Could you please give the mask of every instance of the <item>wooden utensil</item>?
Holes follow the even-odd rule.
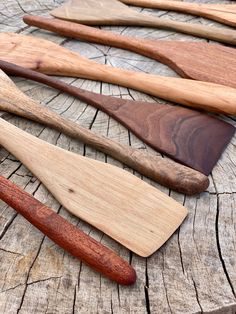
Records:
[[[119,257],[116,253],[95,240],[54,212],[54,211],[37,200],[32,196],[4,177],[0,176],[0,198],[19,213],[54,242],[72,255],[81,260],[89,266],[103,275],[115,281],[119,284],[126,285],[132,285],[136,280],[136,274],[134,269],[123,259]]]
[[[72,137],[80,140],[98,149],[103,152],[108,154],[135,169],[141,173],[161,183],[162,184],[187,194],[196,194],[206,189],[209,183],[208,178],[200,173],[189,168],[176,163],[153,155],[146,154],[141,151],[111,140],[107,138],[97,135],[89,130],[81,127],[77,124],[63,118],[59,115],[40,105],[33,101],[19,90],[17,88],[9,78],[0,70],[0,82],[1,86],[0,93],[0,107],[2,110],[10,112],[47,125],[56,129]]]
[[[153,27],[176,31],[194,36],[201,37],[234,45],[236,44],[236,30],[225,29],[181,22],[166,19],[162,19],[154,16],[137,12],[119,1],[115,0],[71,0],[50,12],[54,17],[79,22],[83,24],[94,25],[114,25],[137,26]]]
[[[203,17],[220,22],[221,23],[232,26],[236,26],[236,5],[230,4],[215,4],[217,3],[212,4],[194,3],[173,1],[167,0],[169,1],[161,0],[119,0],[126,4],[155,9],[155,8],[164,10],[168,10],[186,13]]]
[[[49,41],[29,36],[11,33],[0,33],[0,59],[10,62],[48,74],[65,75],[85,78],[107,82],[139,90],[164,99],[186,105],[210,111],[236,115],[236,106],[235,102],[236,96],[236,89],[216,84],[171,77],[164,77],[138,72],[134,72],[116,68],[107,65],[103,65],[87,59],[60,46]]]
[[[236,88],[236,50],[222,45],[212,44],[200,42],[163,41],[155,41],[123,36],[110,32],[71,22],[56,19],[52,19],[36,16],[26,15],[23,19],[26,24],[34,26],[58,33],[64,36],[94,42],[132,51],[156,60],[167,65],[183,77],[203,81],[211,82]]]
[[[1,131],[0,136],[0,144],[20,160],[43,183],[59,202],[73,214],[79,217],[107,234],[134,252],[142,256],[148,256],[157,250],[181,224],[187,213],[187,209],[166,195],[140,179],[124,170],[117,167],[77,155],[45,142],[21,130],[0,118]]]
[[[131,101],[93,93],[84,90],[70,85],[38,72],[27,69],[11,63],[0,60],[0,67],[6,74],[19,76],[40,82],[68,93],[97,108],[102,110],[117,120],[129,129],[141,139],[149,145],[174,159],[203,173],[209,175],[224,149],[231,139],[236,129],[230,124],[223,121],[190,109],[170,105],[137,101]],[[21,98],[20,94],[15,105],[17,107]],[[33,111],[34,102],[30,110]],[[9,109],[4,107],[3,109]]]

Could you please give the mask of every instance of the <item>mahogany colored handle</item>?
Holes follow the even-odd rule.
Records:
[[[48,207],[44,205],[29,194],[21,189],[13,183],[0,175],[0,198],[22,215],[31,223],[57,244],[74,256],[81,260],[98,272],[122,285],[132,285],[136,280],[136,275],[135,271],[126,261],[121,258],[114,252],[84,233]]]

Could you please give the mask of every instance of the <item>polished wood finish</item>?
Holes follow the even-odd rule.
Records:
[[[0,198],[19,213],[54,242],[72,255],[81,260],[95,270],[119,284],[126,285],[132,285],[136,280],[136,274],[134,270],[126,261],[121,258],[114,252],[83,232],[56,213],[51,209],[37,200],[32,196],[4,177],[0,176]]]
[[[119,1],[115,0],[71,0],[50,12],[52,15],[58,18],[79,22],[83,24],[94,25],[124,25],[129,26],[133,25],[138,26],[153,27],[176,31],[191,35],[197,36],[234,45],[236,44],[236,31],[228,29],[221,29],[217,27],[212,27],[175,21],[171,20],[158,18],[153,16],[137,12],[133,10]]]
[[[232,26],[236,26],[236,5],[230,4],[208,4],[210,3],[205,4],[174,1],[168,0],[169,1],[163,0],[119,0],[126,4],[156,9],[169,10],[186,13],[203,17],[228,25]]]
[[[117,142],[105,137],[101,136],[66,119],[33,101],[19,90],[7,76],[1,70],[0,80],[1,84],[0,95],[0,108],[5,111],[10,112],[47,125],[56,129],[70,136],[96,148],[105,153],[126,164],[132,168],[145,175],[170,188],[186,194],[196,194],[205,190],[208,186],[209,182],[207,177],[199,172],[169,160],[156,156],[143,153],[141,150],[135,149]]]
[[[98,29],[72,22],[29,15],[25,15],[23,19],[26,24],[58,33],[64,36],[111,46],[132,51],[156,60],[167,65],[175,71],[182,77],[187,78],[220,84],[236,88],[236,50],[222,45],[212,44],[200,42],[168,41],[156,41],[118,35],[111,32]]]
[[[22,162],[48,189],[59,202],[73,214],[94,226],[119,242],[137,254],[145,257],[150,255],[163,245],[186,217],[187,209],[165,194],[126,171],[114,166],[80,156],[45,142],[21,130],[0,118],[1,131],[0,136],[0,144]]]
[[[236,89],[212,83],[196,81],[171,77],[164,77],[138,72],[134,72],[105,65],[96,62],[88,59],[46,40],[24,35],[11,33],[0,33],[0,59],[10,62],[48,74],[79,77],[102,81],[135,89],[171,101],[185,105],[210,111],[235,115],[236,113]]]
[[[117,120],[133,132],[137,136],[153,148],[169,156],[174,159],[203,173],[209,175],[224,149],[231,139],[236,129],[232,125],[208,115],[189,109],[171,105],[136,101],[131,101],[103,95],[97,94],[83,90],[48,76],[4,61],[0,61],[0,68],[10,75],[15,75],[34,80],[38,82],[43,83],[68,93],[97,108],[102,110]],[[18,102],[14,104],[17,108],[21,98],[19,94]],[[35,105],[32,104],[31,113]]]

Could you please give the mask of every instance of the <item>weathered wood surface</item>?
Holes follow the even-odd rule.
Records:
[[[98,240],[112,248],[122,256],[131,262],[137,271],[138,279],[134,287],[119,286],[100,276],[56,246],[13,210],[1,202],[0,213],[0,313],[12,314],[45,313],[51,314],[88,313],[196,313],[220,313],[227,314],[236,312],[236,239],[235,230],[236,220],[235,216],[236,200],[236,148],[235,136],[211,175],[211,184],[208,190],[197,197],[188,197],[172,192],[155,184],[160,189],[184,204],[189,210],[189,215],[179,231],[157,252],[151,257],[147,259],[136,256],[100,232],[69,214],[63,209],[32,174],[4,149],[0,150],[0,172],[25,189],[41,201],[51,206],[63,216]],[[100,62],[135,70],[173,76],[178,76],[167,67],[147,58],[128,52],[113,48],[70,40],[25,26],[20,18],[26,13],[38,14],[47,16],[49,10],[64,2],[49,0],[0,0],[0,15],[1,31],[10,31],[44,37]],[[141,149],[154,153],[118,123],[111,119],[105,114],[73,98],[41,85],[21,79],[15,79],[17,86],[29,95],[64,116],[99,133]],[[57,132],[28,121],[3,113],[5,118],[23,129],[49,142],[83,155],[123,167],[120,163]],[[151,100],[148,96],[134,91],[107,84],[78,79],[65,78],[64,80],[93,91],[130,99]],[[171,32],[140,28],[113,27],[114,31],[128,35],[136,34],[144,38],[194,40],[200,40]],[[163,18],[168,17],[179,20],[220,26],[213,22],[187,15],[155,10],[154,14]],[[225,118],[235,125],[235,118]],[[221,1],[221,3],[230,3],[230,1]]]

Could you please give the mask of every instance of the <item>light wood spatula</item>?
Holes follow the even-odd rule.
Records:
[[[50,74],[79,77],[102,81],[119,85],[139,90],[158,97],[185,105],[210,111],[236,115],[236,89],[212,83],[196,81],[171,77],[164,77],[138,72],[134,72],[112,67],[107,65],[103,65],[87,59],[60,46],[49,41],[29,36],[11,33],[0,33],[0,59],[48,74]]]
[[[0,109],[9,112],[16,114],[52,127],[76,139],[80,140],[117,159],[143,174],[155,180],[164,185],[183,193],[190,194],[196,194],[205,190],[209,183],[208,178],[200,173],[187,167],[160,157],[143,153],[141,150],[135,149],[117,142],[105,137],[97,135],[93,132],[78,125],[78,124],[68,120],[53,112],[47,108],[38,104],[22,93],[6,75],[0,69]],[[208,154],[202,152],[206,154],[202,156],[203,160]],[[205,162],[209,165],[208,156]]]
[[[235,45],[236,43],[236,30],[225,29],[181,22],[165,19],[158,18],[151,15],[140,13],[130,8],[119,1],[115,0],[70,0],[52,11],[51,14],[56,17],[68,20],[79,22],[83,24],[94,25],[117,25],[154,27],[181,32],[187,34]]]
[[[28,69],[0,60],[0,67],[5,73],[31,79],[58,89],[68,93],[97,108],[102,110],[117,120],[129,129],[141,139],[153,148],[186,165],[207,175],[209,175],[224,149],[231,139],[236,129],[230,124],[206,114],[186,108],[164,104],[147,102],[133,101],[92,93],[68,84],[41,73]],[[22,101],[22,95],[18,90],[14,91],[10,85],[7,90],[12,90],[12,94],[17,94],[18,96],[15,106],[15,114],[21,100],[24,112],[28,111],[25,105],[25,100]],[[33,102],[30,112],[33,112],[35,104],[31,99],[27,103]],[[2,108],[0,103],[0,109],[9,111],[5,104]],[[48,113],[47,122],[50,118],[51,112],[47,109]],[[4,92],[0,92],[0,96],[4,97]],[[64,126],[58,126],[61,132]],[[4,84],[0,77],[0,84]],[[73,130],[74,124],[70,123]],[[76,131],[73,136],[76,136]],[[109,145],[110,150],[112,145]],[[140,161],[142,160],[140,155]]]
[[[134,270],[126,261],[121,258],[114,252],[83,232],[45,205],[4,177],[0,176],[0,198],[19,213],[53,241],[65,250],[77,258],[78,258],[95,270],[122,285],[130,285],[134,283],[136,279],[136,275]]]
[[[215,4],[205,3],[207,4],[201,3],[194,3],[174,1],[168,0],[169,1],[163,0],[119,0],[126,4],[138,6],[142,7],[158,9],[169,10],[186,13],[203,17],[220,22],[221,23],[232,26],[236,26],[236,5],[230,4],[221,4],[213,3]]]
[[[73,214],[91,224],[139,255],[146,257],[156,251],[172,234],[179,227],[187,213],[187,209],[163,193],[126,171],[114,166],[80,156],[57,147],[34,137],[0,118],[0,144],[22,162],[48,189],[61,204]]]
[[[122,36],[111,32],[102,30],[84,25],[58,19],[51,19],[38,16],[26,15],[23,19],[26,24],[48,30],[60,34],[64,36],[111,46],[129,50],[151,58],[167,65],[183,77],[220,84],[236,88],[236,50],[222,45],[199,42],[167,41],[147,40],[140,38]]]

